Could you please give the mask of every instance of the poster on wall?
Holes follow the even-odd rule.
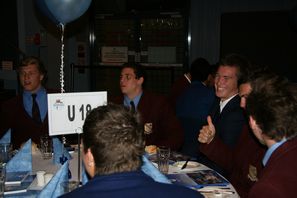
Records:
[[[48,94],[48,112],[49,134],[50,136],[57,135],[61,135],[82,133],[82,127],[85,119],[88,114],[92,109],[102,105],[107,104],[107,91],[102,91],[100,92],[84,92],[68,93]]]
[[[128,47],[111,47],[105,46],[101,48],[101,61],[104,63],[123,63],[128,62]]]

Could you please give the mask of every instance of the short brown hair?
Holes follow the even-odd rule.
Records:
[[[268,73],[251,81],[252,91],[247,98],[247,104],[246,108],[248,115],[251,115],[256,121],[262,132],[272,139],[276,141],[280,141],[284,138],[290,139],[296,136],[297,132],[296,130],[297,126],[296,111],[297,113],[297,103],[296,98],[290,88],[287,79],[272,73]]]
[[[83,126],[83,139],[84,151],[85,153],[89,147],[94,157],[96,168],[96,174],[109,174],[119,172],[133,171],[139,169],[142,164],[142,156],[144,152],[145,143],[144,138],[143,128],[140,122],[139,116],[137,113],[133,113],[128,109],[122,105],[118,105],[109,103],[110,104],[93,109],[88,115]]]

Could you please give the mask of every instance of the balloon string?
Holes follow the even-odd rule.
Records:
[[[64,31],[65,27],[64,24],[61,23],[60,25],[61,27],[61,59],[60,74],[60,81],[61,89],[61,93],[64,93],[65,92],[64,87]]]

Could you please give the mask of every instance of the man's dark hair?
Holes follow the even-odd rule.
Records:
[[[296,117],[297,107],[297,103],[296,98],[291,90],[287,79],[272,73],[268,73],[261,76],[250,82],[251,84],[252,90],[247,99],[247,107],[246,105],[247,114],[252,116],[256,121],[262,132],[275,141],[281,141],[284,137],[288,139],[295,137],[297,133],[296,129],[297,127],[297,121]]]
[[[241,81],[244,75],[242,74],[244,73],[243,71],[251,66],[251,64],[247,58],[243,56],[238,54],[233,53],[226,56],[220,61],[219,65],[222,66],[236,67],[237,69],[237,82],[239,86],[242,82]]]
[[[136,79],[138,79],[142,77],[143,77],[144,80],[142,84],[142,87],[145,88],[146,84],[146,74],[144,68],[144,67],[137,63],[131,62],[127,62],[129,63],[124,63],[122,67],[122,71],[125,68],[129,68],[133,69],[134,73],[136,77]]]
[[[199,81],[203,82],[203,81],[207,80],[208,75],[211,73],[211,67],[209,63],[206,59],[202,58],[198,58],[192,62],[190,70],[191,78],[192,81]]]
[[[265,66],[257,65],[253,64],[248,67],[242,68],[241,72],[242,74],[241,78],[239,80],[239,84],[248,83],[256,79],[261,77],[266,74],[271,74],[275,73],[267,66]]]
[[[142,156],[144,153],[145,142],[144,138],[143,127],[140,122],[139,114],[132,112],[122,105],[109,104],[107,105],[98,107],[92,110],[88,115],[83,126],[83,140],[84,152],[87,152],[87,149],[90,149],[94,157],[97,174],[108,174],[120,172],[133,171],[139,169],[142,164]]]
[[[136,77],[138,79],[142,77],[145,79],[145,71],[143,67],[143,66],[140,65],[140,64],[132,62],[133,63],[129,62],[128,63],[124,63],[122,67],[122,69],[126,68],[130,68],[133,69]]]

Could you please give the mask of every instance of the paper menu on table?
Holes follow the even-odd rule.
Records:
[[[14,185],[21,184],[21,182],[23,182],[30,173],[27,171],[21,171],[19,172],[7,172],[6,174],[6,178],[5,185]]]
[[[187,174],[190,178],[194,180],[194,181],[199,187],[210,186],[225,186],[229,184],[229,182],[223,177],[215,171],[210,169],[211,170],[202,170],[195,172],[191,173],[187,173]]]
[[[29,174],[30,175],[27,175],[23,181],[19,184],[15,185],[5,185],[5,190],[4,195],[15,194],[27,192],[27,190],[30,185],[36,176],[37,175],[33,175]]]
[[[171,182],[179,185],[188,186],[186,187],[201,188],[207,186],[225,186],[229,184],[229,182],[215,171],[213,170],[200,170],[193,172],[189,173],[185,173],[171,174],[167,175]]]

